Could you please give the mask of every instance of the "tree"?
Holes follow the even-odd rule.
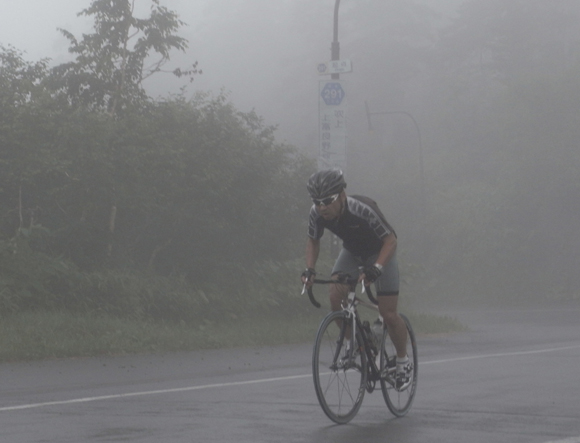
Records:
[[[47,60],[42,60],[35,63],[31,63],[24,60],[21,52],[14,48],[9,46],[8,49],[0,44],[0,105],[2,110],[7,106],[25,105],[28,101],[42,89],[41,81],[46,76],[47,68]]]
[[[176,31],[184,24],[176,13],[160,5],[159,0],[151,0],[151,12],[148,18],[138,18],[135,14],[135,0],[93,0],[89,7],[81,11],[79,15],[94,16],[94,34],[84,34],[80,41],[71,33],[63,29],[60,30],[70,42],[69,52],[76,55],[76,60],[55,67],[53,78],[57,89],[62,90],[73,104],[88,106],[93,109],[102,109],[111,114],[115,114],[130,105],[145,100],[146,96],[142,83],[145,79],[159,72],[166,72],[162,68],[170,59],[170,52],[174,50],[185,51],[188,46],[185,39],[176,35]],[[190,69],[184,70],[177,68],[171,72],[178,77],[189,76],[191,82],[195,74],[202,74],[195,61]]]
[[[51,151],[56,130],[52,130],[54,123],[59,117],[59,112],[52,102],[50,91],[45,88],[44,80],[48,72],[47,59],[32,63],[24,60],[21,52],[11,47],[0,47],[0,204],[4,210],[0,214],[0,231],[10,236],[19,228],[26,227],[33,223],[35,203],[26,204],[26,197],[31,188],[62,167],[63,163],[56,161]],[[40,185],[38,199],[42,200],[46,186]],[[12,221],[7,225],[2,224],[6,219]]]

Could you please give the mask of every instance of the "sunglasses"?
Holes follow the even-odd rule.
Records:
[[[317,206],[327,206],[331,204],[337,200],[340,194],[336,194],[322,199],[312,199],[313,203]]]

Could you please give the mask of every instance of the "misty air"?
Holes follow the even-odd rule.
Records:
[[[278,442],[423,441],[507,442],[580,443],[577,366],[580,362],[580,272],[578,218],[580,211],[580,3],[575,0],[94,0],[0,1],[0,309],[0,372],[4,381],[0,404],[0,441]]]

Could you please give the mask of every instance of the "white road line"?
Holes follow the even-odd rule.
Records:
[[[288,380],[313,377],[311,373],[299,375],[243,381],[211,384],[168,389],[147,391],[99,396],[57,401],[0,407],[0,412],[5,412],[39,408],[51,406],[64,405],[133,397],[171,393],[193,391],[206,389],[239,386]],[[574,349],[580,349],[579,345],[554,348],[548,348],[539,350],[469,356],[465,357],[458,357],[440,360],[421,361],[421,365],[444,363],[489,358],[535,354]],[[556,442],[546,442],[549,443],[580,443],[580,437]]]
[[[481,359],[502,357],[509,356],[515,356],[536,354],[559,351],[566,350],[576,349],[580,349],[580,345],[573,345],[575,346],[570,346],[527,351],[521,351],[508,353],[504,353],[488,354],[471,356],[463,357],[459,357],[448,359],[428,361],[426,362],[421,361],[421,365],[429,364],[444,363],[455,362],[460,361]]]
[[[580,436],[578,437],[573,437],[561,440],[545,442],[546,443],[580,443]]]
[[[227,387],[272,382],[303,378],[312,377],[312,373],[306,375],[300,375],[253,380],[235,382],[221,383],[168,389],[109,395],[58,401],[30,404],[5,407],[0,407],[0,412],[9,411],[38,408],[49,406],[91,402],[105,400],[151,395],[179,392],[185,392],[205,389]]]

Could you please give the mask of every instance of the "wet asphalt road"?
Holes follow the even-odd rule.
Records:
[[[397,419],[390,415],[379,391],[366,396],[360,412],[349,425],[338,426],[329,421],[319,407],[312,385],[310,370],[311,345],[304,345],[197,352],[167,355],[68,360],[0,365],[0,443],[67,442],[218,442],[222,443],[327,442],[393,442],[544,443],[549,442],[580,443],[580,306],[579,302],[538,306],[531,309],[477,310],[456,311],[453,315],[471,327],[470,332],[418,338],[420,360],[418,393],[412,409],[406,417]]]

